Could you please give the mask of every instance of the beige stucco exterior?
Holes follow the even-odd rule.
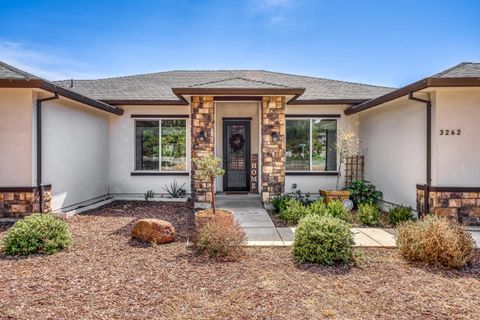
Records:
[[[135,119],[131,117],[134,114],[163,115],[190,115],[190,106],[155,106],[123,105],[121,108],[126,112],[121,116],[110,115],[109,126],[109,135],[110,139],[109,152],[109,162],[108,166],[110,193],[115,194],[143,195],[146,191],[151,190],[159,194],[166,194],[164,187],[175,181],[180,184],[185,184],[184,189],[190,194],[190,176],[165,175],[161,176],[132,176],[131,173],[135,171]],[[190,173],[190,148],[191,144],[190,140],[190,119],[187,119],[187,172]]]
[[[447,186],[476,187],[480,186],[480,171],[478,167],[480,163],[480,127],[479,123],[480,119],[480,88],[436,88],[434,95],[433,121],[432,132],[432,172],[433,184],[437,186]],[[440,135],[440,130],[447,130],[461,130],[461,135]]]
[[[34,183],[33,170],[33,152],[35,147],[33,143],[34,117],[34,112],[33,99],[34,93],[32,89],[20,89],[0,88],[0,148],[1,152],[0,159],[0,187],[5,186],[29,186]]]
[[[361,149],[365,158],[365,179],[372,182],[384,194],[384,201],[416,207],[416,184],[426,183],[426,113],[424,104],[409,100],[404,97],[399,99],[365,111],[359,114],[359,122],[360,126],[359,133]]]
[[[43,164],[43,184],[52,184],[52,210],[59,210],[109,193],[108,182],[108,148],[109,144],[108,113],[62,98],[44,102],[42,106]]]

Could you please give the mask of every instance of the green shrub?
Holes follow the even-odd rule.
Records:
[[[66,222],[50,214],[34,214],[16,222],[8,231],[3,241],[5,253],[11,255],[26,255],[36,253],[41,253],[52,254],[69,247],[72,242],[71,235]]]
[[[286,208],[286,206],[291,197],[286,195],[280,195],[282,196],[277,196],[273,198],[271,202],[273,207],[274,207],[275,212],[279,213]]]
[[[338,200],[334,200],[334,201],[329,202],[327,206],[328,212],[332,217],[338,218],[345,221],[348,221],[349,217],[349,210],[344,206],[342,202]]]
[[[367,181],[361,180],[353,180],[350,185],[345,189],[350,191],[350,198],[354,203],[356,209],[361,204],[374,204],[383,195],[381,191],[378,191],[374,185]]]
[[[307,213],[310,214],[315,215],[324,216],[329,214],[328,210],[326,206],[322,200],[318,200],[313,202],[307,207]]]
[[[407,260],[414,261],[420,261],[428,264],[446,266],[444,267],[459,269],[468,263],[472,261],[475,251],[475,243],[470,233],[457,223],[445,218],[440,218],[429,214],[428,216],[415,222],[409,221],[400,223],[397,229],[397,244],[402,254]]]
[[[357,211],[356,216],[356,220],[360,223],[364,225],[371,226],[377,225],[379,222],[380,215],[379,208],[374,204],[370,204],[366,203],[368,204],[360,204]]]
[[[280,216],[284,221],[293,223],[297,223],[301,218],[305,217],[308,213],[308,211],[306,207],[300,202],[294,199],[289,199],[286,204],[285,208],[280,212]]]
[[[233,261],[237,260],[244,255],[244,247],[246,240],[245,234],[241,226],[236,222],[232,223],[223,219],[214,219],[199,228],[194,244],[194,247],[197,253],[204,254],[211,258]]]
[[[295,260],[302,263],[309,262],[325,265],[342,264],[351,262],[354,258],[352,245],[354,244],[353,235],[348,224],[342,220],[329,216],[308,215],[300,221],[295,233],[295,238],[293,248],[293,252]]]
[[[389,211],[389,218],[390,222],[394,225],[396,225],[401,222],[405,221],[414,220],[413,211],[411,207],[401,206],[397,206],[392,208]]]

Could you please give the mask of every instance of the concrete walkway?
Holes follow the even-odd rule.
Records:
[[[216,196],[216,203],[218,208],[224,208],[233,212],[238,223],[242,226],[246,233],[248,246],[290,246],[293,244],[295,228],[286,228],[280,227],[276,228],[267,212],[262,205],[259,196],[254,194],[236,195],[225,195],[221,194]],[[396,247],[394,236],[392,231],[376,228],[352,228],[355,239],[355,245],[361,247]]]

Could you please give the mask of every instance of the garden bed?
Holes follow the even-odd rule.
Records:
[[[131,202],[115,202],[109,205],[72,218],[68,222],[74,238],[74,246],[67,251],[49,256],[33,256],[26,258],[14,258],[0,255],[0,317],[8,319],[79,319],[134,319],[144,318],[167,319],[307,319],[327,318],[344,319],[401,319],[424,318],[431,319],[460,318],[469,319],[480,318],[480,311],[478,307],[480,268],[480,259],[477,252],[474,264],[464,271],[445,271],[406,263],[395,249],[372,249],[364,251],[364,261],[361,268],[301,266],[292,262],[291,248],[247,248],[247,257],[239,262],[213,262],[194,255],[185,242],[194,232],[193,212],[185,203]],[[170,221],[181,235],[180,241],[165,245],[153,246],[129,239],[133,221],[144,217],[153,217]]]

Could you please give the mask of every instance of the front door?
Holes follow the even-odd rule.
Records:
[[[224,179],[224,191],[249,191],[249,170],[250,148],[250,122],[247,120],[224,120],[223,125],[223,163],[225,172]]]

